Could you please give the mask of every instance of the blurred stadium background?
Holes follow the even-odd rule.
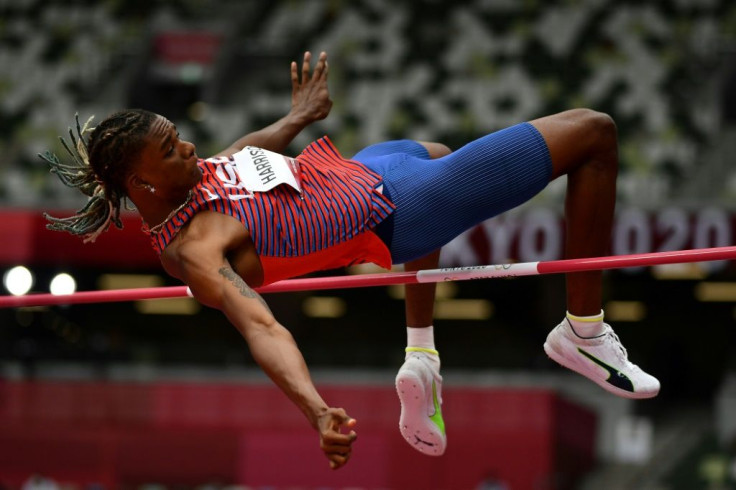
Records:
[[[736,488],[736,269],[732,261],[609,272],[605,275],[605,311],[635,361],[663,382],[658,399],[639,402],[618,399],[551,363],[540,345],[564,312],[562,276],[441,284],[435,326],[446,381],[445,408],[451,446],[443,459],[429,459],[407,447],[395,429],[399,409],[391,386],[405,343],[401,289],[379,288],[272,295],[266,298],[277,316],[293,332],[329,401],[358,418],[361,437],[350,465],[336,474],[328,471],[307,422],[259,373],[240,338],[221,315],[185,300],[0,310],[0,487],[51,488],[98,488],[231,488],[661,489]],[[736,5],[726,0],[410,1],[107,0],[0,0],[0,274],[22,264],[35,275],[32,292],[46,292],[55,274],[71,274],[79,290],[169,285],[131,212],[123,231],[112,231],[93,245],[43,230],[42,210],[63,215],[84,202],[49,173],[37,154],[47,149],[62,152],[58,139],[79,112],[81,120],[127,107],[141,107],[168,115],[204,157],[289,111],[289,64],[307,50],[328,52],[333,110],[328,119],[307,129],[292,145],[293,152],[326,133],[346,155],[373,141],[399,137],[441,141],[453,146],[509,124],[581,105],[610,113],[619,125],[621,169],[613,254],[733,245],[736,222]],[[443,266],[561,259],[563,182],[556,182],[530,204],[466,233],[443,250]]]

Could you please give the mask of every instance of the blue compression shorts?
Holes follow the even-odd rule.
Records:
[[[395,211],[375,229],[390,250],[393,262],[399,264],[421,257],[441,247],[463,232],[485,220],[521,205],[542,190],[551,179],[552,167],[549,151],[541,134],[530,123],[522,123],[482,137],[439,159],[430,159],[426,148],[414,141],[406,140],[390,141],[369,146],[352,157],[383,177],[384,193],[396,206]]]

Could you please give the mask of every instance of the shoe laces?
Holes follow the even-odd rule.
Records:
[[[612,341],[620,351],[624,359],[628,359],[628,354],[626,349],[621,342],[618,336],[612,328],[608,324],[606,330],[605,335],[607,335]]]
[[[603,334],[610,339],[609,342],[613,342],[621,355],[620,360],[628,364],[631,369],[639,371],[640,369],[637,365],[630,362],[628,358],[628,353],[626,349],[621,342],[618,336],[615,332],[610,326],[606,324],[606,332]]]

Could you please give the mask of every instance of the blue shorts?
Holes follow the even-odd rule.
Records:
[[[360,162],[383,177],[384,192],[397,207],[392,215],[378,226],[375,230],[388,246],[394,263],[403,263],[423,256],[441,247],[463,232],[485,220],[521,205],[546,187],[552,176],[552,163],[546,143],[540,133],[530,123],[522,123],[482,137],[439,159],[430,159],[427,150],[417,142],[406,140],[391,141],[370,146],[357,153],[352,159]]]

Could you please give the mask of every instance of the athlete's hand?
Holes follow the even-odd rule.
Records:
[[[329,460],[330,467],[333,469],[338,469],[348,462],[352,449],[352,443],[356,440],[357,436],[356,432],[351,429],[356,426],[357,421],[347,415],[344,409],[340,408],[328,408],[325,412],[320,415],[317,422],[320,435],[320,446],[323,451]],[[344,433],[340,430],[343,428],[349,429],[349,433]]]
[[[319,58],[313,72],[310,74],[311,52],[305,52],[302,65],[300,78],[296,60],[291,62],[292,98],[292,115],[302,119],[306,124],[323,119],[329,114],[332,104],[329,94],[327,83],[328,69],[327,56],[325,52],[320,53]]]

